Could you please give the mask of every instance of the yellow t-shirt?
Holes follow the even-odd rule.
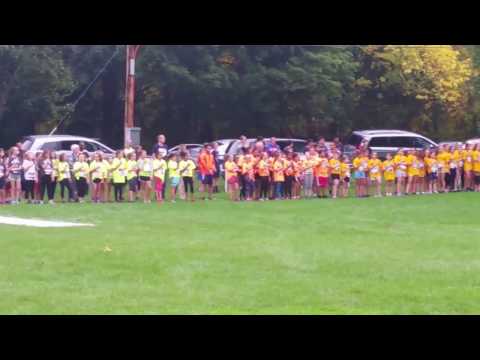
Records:
[[[174,160],[169,160],[167,166],[168,166],[168,170],[169,178],[179,177],[180,176],[178,170],[178,162]]]
[[[58,163],[58,181],[60,182],[65,179],[70,179],[71,177],[69,164],[67,162],[63,161],[64,162],[60,161]]]
[[[366,157],[356,157],[353,161],[353,167],[354,167],[356,171],[365,172],[368,170],[368,165],[369,159]]]
[[[112,174],[113,168],[113,160],[111,163],[107,160],[103,160],[104,168],[104,178],[110,180],[114,179],[113,178],[113,172]]]
[[[226,161],[224,165],[225,171],[225,175],[227,180],[234,176],[237,176],[237,172],[238,168],[235,162],[233,161]],[[267,171],[267,175],[268,177],[268,173]],[[262,159],[261,162],[263,161]]]
[[[416,156],[414,155],[409,155],[405,158],[407,158],[407,175],[410,176],[418,176],[418,160]]]
[[[408,160],[406,156],[397,154],[396,156],[395,154],[394,160],[393,160],[395,164],[397,169],[401,171],[406,173],[408,164]]]
[[[273,173],[274,181],[277,182],[284,182],[284,166],[283,161],[279,159],[280,160],[275,160],[273,163]]]
[[[312,158],[308,158],[310,159],[305,159],[302,161],[302,165],[303,171],[305,174],[312,174],[314,170],[313,169],[316,164],[316,160]]]
[[[153,160],[148,158],[143,158],[145,159],[139,159],[138,162],[139,173],[140,177],[152,178],[153,174],[153,168],[154,168],[153,164]]]
[[[370,179],[377,179],[381,177],[381,167],[382,163],[380,159],[370,159],[368,163],[368,165],[369,175]]]
[[[339,160],[335,159],[330,159],[329,161],[329,165],[331,174],[340,175],[341,173],[341,163]]]
[[[182,177],[193,177],[196,166],[194,162],[190,159],[188,160],[181,160],[179,163],[179,172]]]
[[[346,177],[350,177],[351,176],[350,169],[350,165],[348,163],[342,162],[341,161],[340,170],[340,175],[342,179]]]
[[[462,155],[460,151],[459,150],[455,150],[453,153],[449,153],[451,154],[450,161],[450,168],[453,169],[463,166],[463,163],[461,163],[462,159]]]
[[[466,171],[472,171],[473,169],[473,151],[471,150],[464,150],[462,153],[462,158],[465,172]]]
[[[473,152],[472,150],[473,166],[473,171],[476,173],[480,173],[480,152],[476,150],[474,150]]]
[[[418,176],[422,178],[426,176],[426,172],[425,163],[423,159],[417,159],[418,163]]]
[[[393,159],[391,160],[385,160],[382,164],[382,166],[384,178],[387,181],[391,181],[395,180],[395,163]]]
[[[125,183],[126,182],[127,170],[127,163],[125,159],[114,158],[111,166],[113,170],[112,174],[113,176],[113,182],[119,184]]]
[[[128,181],[136,177],[137,176],[138,164],[136,160],[128,160],[127,163],[127,179]]]
[[[100,179],[104,179],[106,175],[105,164],[103,161],[98,161],[98,162],[94,160],[90,164],[89,170],[91,175],[92,180]]]
[[[165,175],[167,168],[167,164],[165,160],[164,159],[158,160],[160,159],[154,159],[152,162],[152,166],[153,176],[165,181]]]
[[[438,164],[441,172],[445,173],[449,173],[450,172],[450,168],[449,163],[450,165],[451,154],[448,152],[442,151],[444,152],[440,152],[437,156]]]
[[[58,168],[59,160],[57,159],[53,159],[52,162],[52,167],[53,171],[52,172],[52,176],[55,178],[59,176]]]
[[[239,155],[237,160],[237,164],[239,168],[241,168],[244,160],[244,155]]]
[[[78,162],[78,161],[74,163],[73,167],[73,171],[75,179],[78,180],[81,178],[83,178],[87,179],[89,171],[89,166],[87,162]]]
[[[263,177],[264,176],[269,176],[269,165],[268,161],[261,159],[257,164],[258,175]]]

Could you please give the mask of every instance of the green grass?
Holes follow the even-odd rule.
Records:
[[[59,204],[55,206],[22,205],[0,207],[0,215],[6,215],[96,223],[95,228],[43,229],[0,225],[0,313],[5,314],[468,314],[480,312],[480,193],[456,193],[401,198],[282,201],[261,203],[233,203],[220,199],[210,202],[155,204]],[[107,244],[113,251],[103,252]]]

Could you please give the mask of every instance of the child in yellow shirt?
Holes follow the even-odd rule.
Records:
[[[420,152],[417,157],[418,165],[418,173],[416,187],[416,193],[417,195],[421,194],[425,194],[426,190],[426,173],[424,157],[425,157],[424,153]]]
[[[474,189],[473,176],[473,145],[471,144],[467,144],[465,149],[462,154],[463,163],[464,179],[464,186],[465,190],[469,191],[467,190],[473,191]]]
[[[448,188],[450,176],[450,165],[451,155],[448,151],[447,146],[444,146],[439,149],[437,156],[437,158],[439,169],[439,175],[438,173],[439,178],[440,192],[448,192],[449,190]]]
[[[382,167],[385,183],[385,190],[386,196],[391,196],[393,195],[395,179],[395,164],[393,160],[392,156],[389,152],[386,156],[386,160],[382,163]]]
[[[480,144],[476,144],[473,151],[472,150],[473,165],[474,183],[476,192],[480,192]]]
[[[368,163],[369,159],[366,151],[362,151],[357,157],[355,157],[353,161],[354,175],[356,187],[356,197],[366,197],[368,192],[368,183],[367,179]]]
[[[224,166],[225,170],[225,176],[227,183],[227,190],[229,193],[231,201],[239,201],[239,184],[238,175],[239,169],[235,161],[233,161],[231,155],[225,155],[225,162]],[[268,173],[267,176],[268,179]]]
[[[329,160],[329,168],[331,176],[332,186],[332,197],[333,199],[337,198],[338,189],[340,181],[341,169],[341,163],[338,158],[340,157],[337,153],[333,153],[333,158]]]
[[[415,150],[410,150],[409,153],[406,158],[407,158],[407,180],[406,189],[405,191],[406,195],[415,194],[416,192],[416,186],[418,174],[418,161],[417,157],[416,152]]]
[[[373,197],[381,197],[381,183],[382,185],[381,179],[382,163],[380,159],[378,159],[377,153],[373,151],[371,158],[368,162],[369,180],[370,178],[371,190]]]
[[[430,194],[434,193],[438,193],[437,189],[438,175],[439,169],[436,151],[432,150],[433,151],[426,150],[424,159],[426,171],[428,188],[428,193]]]
[[[341,177],[340,186],[340,192],[342,197],[347,197],[350,185],[351,172],[350,167],[350,162],[348,156],[343,156],[343,158],[341,164],[341,168],[340,179]]]
[[[401,149],[400,149],[393,159],[395,166],[396,170],[397,190],[396,188],[397,196],[402,196],[403,192],[403,189],[405,185],[405,181],[407,174],[408,159],[405,155],[403,150]]]

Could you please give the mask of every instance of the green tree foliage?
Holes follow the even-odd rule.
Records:
[[[270,135],[310,138],[344,136],[352,130],[362,128],[397,128],[418,131],[437,139],[462,139],[480,135],[480,46],[474,46],[346,46],[342,47],[259,45],[252,46],[148,45],[141,48],[137,68],[135,124],[141,127],[144,145],[150,145],[159,132],[167,133],[169,144],[205,141],[223,137]],[[114,147],[121,146],[123,140],[125,49],[123,45],[106,71],[73,110],[70,106],[117,48],[111,45],[53,46],[18,46],[0,46],[0,144],[7,145],[30,133],[47,133],[71,110],[71,115],[58,132],[97,137]]]
[[[13,139],[17,140],[21,136],[38,132],[42,133],[60,117],[65,115],[68,110],[65,99],[73,90],[75,84],[70,70],[63,61],[61,48],[56,46],[0,46],[0,126],[2,130],[0,135],[2,142],[11,143]]]

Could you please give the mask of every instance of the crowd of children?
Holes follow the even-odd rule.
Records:
[[[480,191],[480,145],[455,146],[423,151],[409,150],[387,155],[385,160],[380,160],[376,153],[360,149],[353,159],[343,156],[340,147],[309,144],[304,154],[295,153],[292,148],[265,147],[259,143],[241,148],[241,154],[224,156],[225,178],[230,199],[234,201],[270,200],[310,198],[348,197],[351,182],[355,184],[356,197],[425,194],[454,191]],[[170,186],[169,200],[175,203],[178,191],[183,200],[195,201],[194,178],[197,173],[203,199],[211,199],[219,168],[212,154],[213,147],[208,143],[201,151],[197,161],[190,158],[188,151],[184,150],[179,153],[167,156],[160,152],[149,157],[146,151],[129,148],[116,152],[115,157],[98,152],[89,157],[87,153],[78,153],[73,159],[48,151],[37,154],[27,152],[23,154],[18,147],[12,147],[7,153],[0,148],[0,204],[8,203],[17,204],[23,199],[29,203],[54,203],[56,190],[60,186],[60,201],[84,202],[89,194],[92,202],[126,201],[124,192],[128,190],[128,202],[140,199],[146,203],[151,202],[152,195],[158,203],[164,201],[166,184]]]
[[[480,145],[455,146],[423,151],[412,150],[406,151],[400,150],[395,154],[387,154],[385,160],[381,160],[376,153],[365,150],[359,150],[352,160],[343,155],[333,144],[328,150],[312,144],[302,156],[291,151],[270,153],[248,149],[241,154],[233,157],[228,155],[225,160],[225,173],[231,200],[269,200],[309,198],[315,196],[322,198],[348,197],[350,184],[355,183],[355,196],[360,197],[375,196],[373,197],[429,194],[453,191],[480,191]]]

